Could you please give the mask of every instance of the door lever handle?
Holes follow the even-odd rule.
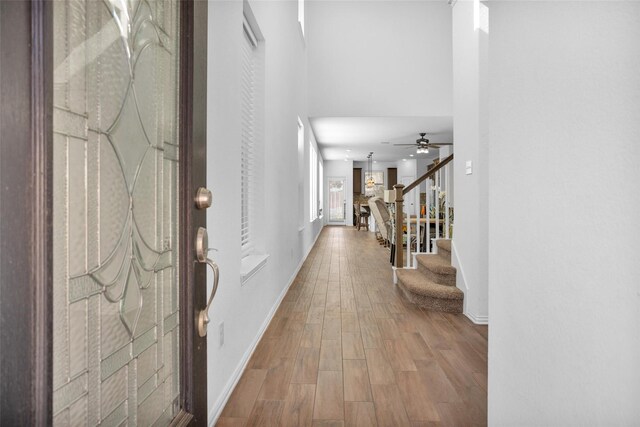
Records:
[[[201,263],[205,263],[212,269],[214,282],[212,290],[205,308],[198,313],[197,324],[199,337],[204,337],[207,333],[207,326],[210,320],[208,316],[208,311],[217,291],[219,279],[219,267],[214,261],[208,258],[208,251],[213,248],[208,248],[208,234],[206,228],[200,227],[197,232],[195,245],[197,262]]]
[[[212,269],[214,282],[213,283],[213,287],[206,306],[204,309],[199,312],[197,321],[198,325],[198,332],[200,337],[203,337],[207,335],[207,326],[210,321],[208,314],[208,311],[211,305],[217,291],[219,279],[219,268],[217,264],[212,260],[207,258],[205,262]]]

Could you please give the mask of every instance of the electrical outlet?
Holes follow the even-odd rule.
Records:
[[[222,347],[224,344],[224,323],[223,321],[219,323],[219,347]]]

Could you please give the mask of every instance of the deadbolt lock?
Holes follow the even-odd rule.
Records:
[[[194,199],[196,207],[199,209],[205,209],[209,208],[212,204],[212,192],[204,187],[199,187],[196,193],[195,199]]]

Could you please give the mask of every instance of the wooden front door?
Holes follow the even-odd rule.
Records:
[[[23,226],[31,230],[31,239],[16,245],[45,245],[17,266],[4,256],[6,227],[1,228],[3,244],[2,275],[16,268],[30,268],[37,272],[24,284],[29,290],[13,301],[35,310],[27,326],[34,338],[30,345],[38,371],[24,380],[15,378],[18,394],[24,384],[22,408],[2,399],[2,420],[20,424],[87,425],[133,425],[206,424],[206,336],[198,332],[197,322],[206,303],[206,263],[196,257],[196,235],[206,224],[207,191],[200,189],[206,183],[206,55],[194,56],[193,51],[206,52],[206,2],[167,0],[71,0],[50,2],[2,2],[1,52],[29,51],[24,57],[30,79],[24,82],[27,91],[9,93],[10,97],[27,99],[23,114],[30,115],[20,124],[30,130],[32,150],[13,159],[34,174],[37,197],[25,208],[33,211],[34,220],[26,213]],[[9,24],[30,43],[9,45],[4,28],[10,15],[23,21]],[[2,161],[11,148],[3,128]],[[3,96],[3,119],[10,117],[5,108],[10,98]],[[1,72],[21,66],[3,62]],[[8,352],[8,361],[21,355]],[[2,330],[15,321],[3,321]]]

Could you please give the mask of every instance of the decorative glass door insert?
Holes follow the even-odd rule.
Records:
[[[136,425],[169,424],[179,409],[179,319],[178,151],[179,3],[175,0],[63,0],[53,2],[54,20],[54,149],[54,254],[54,314],[53,407],[54,425]]]
[[[329,222],[345,222],[345,178],[328,178],[329,190]]]

